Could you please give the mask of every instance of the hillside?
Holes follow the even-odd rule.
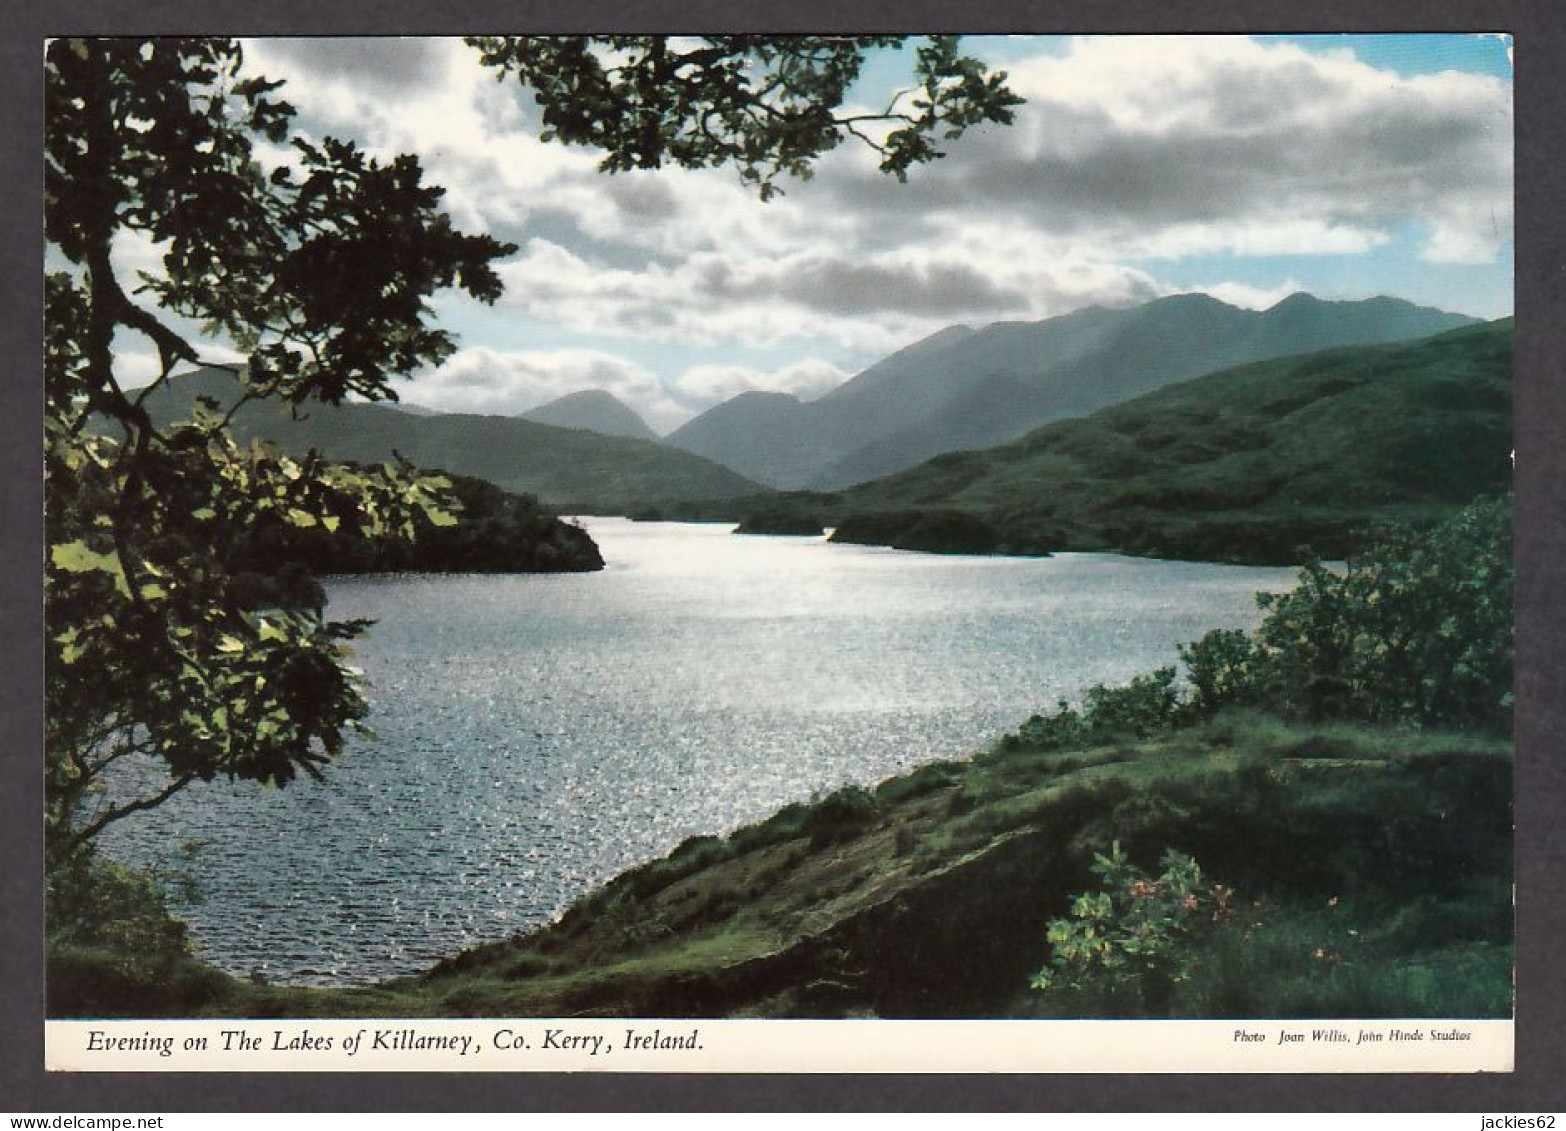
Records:
[[[413,415],[381,404],[312,405],[302,411],[302,419],[291,419],[286,408],[269,400],[245,404],[234,417],[233,432],[242,440],[261,437],[295,454],[314,449],[337,461],[379,462],[399,453],[420,467],[484,479],[506,490],[533,495],[548,505],[615,512],[635,506],[685,499],[716,499],[757,492],[758,485],[712,462],[652,441],[612,437],[513,418],[462,414]],[[155,417],[166,420],[187,415],[197,396],[208,395],[224,405],[232,404],[239,388],[232,371],[208,368],[176,376],[148,402]]]
[[[1287,563],[1302,542],[1326,556],[1339,556],[1358,544],[1363,527],[1387,521],[1433,517],[1510,483],[1512,322],[1505,319],[1407,344],[1343,349],[1249,365],[1180,383],[1078,420],[1053,423],[1001,448],[944,455],[919,467],[842,493],[833,511],[839,540],[905,546],[905,532],[936,514],[959,513],[982,523],[968,541],[926,548],[1044,552],[1056,550],[1116,550],[1158,556]]]
[[[608,436],[654,441],[659,438],[636,412],[608,392],[601,390],[584,390],[568,394],[518,415],[522,419],[563,428],[580,429]]]
[[[1080,416],[1191,377],[1259,360],[1331,348],[1420,338],[1473,323],[1473,319],[1384,297],[1352,302],[1329,302],[1298,293],[1263,311],[1240,309],[1203,294],[1183,294],[1126,309],[1092,307],[1036,323],[998,323],[977,331],[953,326],[892,355],[815,401],[805,403],[779,395],[748,394],[710,410],[667,437],[670,444],[718,461],[761,482],[784,488],[839,488],[903,470],[942,453],[998,445],[1051,421]]]

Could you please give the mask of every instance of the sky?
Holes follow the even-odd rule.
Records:
[[[442,323],[459,337],[459,351],[439,368],[396,383],[403,398],[438,410],[513,414],[585,387],[613,392],[662,433],[734,394],[757,389],[816,397],[892,351],[950,325],[1044,319],[1092,304],[1127,305],[1190,290],[1259,310],[1301,289],[1330,300],[1385,294],[1490,319],[1513,311],[1512,88],[1509,41],[1495,36],[973,37],[964,49],[1009,72],[1011,88],[1026,99],[1012,125],[971,130],[902,184],[878,172],[869,149],[847,143],[818,162],[813,180],[784,182],[785,196],[765,203],[730,170],[598,172],[598,152],[540,141],[533,99],[516,81],[498,82],[459,39],[270,39],[245,41],[250,69],[285,81],[301,134],[352,138],[377,156],[417,153],[457,224],[519,245],[499,266],[506,294],[491,308],[452,292],[434,301]],[[908,77],[908,48],[870,57],[852,98],[878,106]],[[125,350],[130,369],[152,362]]]

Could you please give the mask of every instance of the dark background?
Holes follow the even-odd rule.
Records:
[[[1566,317],[1566,235],[1562,229],[1566,144],[1566,6],[1554,0],[1305,0],[1291,4],[1242,0],[1057,0],[1048,4],[1018,0],[871,0],[847,6],[828,0],[528,0],[475,0],[439,6],[408,0],[327,4],[312,0],[142,0],[134,14],[112,0],[5,1],[0,53],[0,217],[0,356],[11,362],[0,374],[0,727],[0,1106],[14,1112],[173,1111],[888,1110],[1370,1110],[1528,1112],[1566,1109],[1563,1066],[1566,856],[1566,691],[1563,583],[1566,530],[1561,494],[1566,467],[1566,405],[1561,335]],[[44,1074],[43,1069],[41,759],[42,652],[41,315],[42,54],[45,37],[67,34],[467,34],[510,32],[1261,32],[1506,31],[1516,36],[1518,663],[1517,714],[1518,977],[1515,1074],[1452,1076],[747,1076],[487,1074]]]

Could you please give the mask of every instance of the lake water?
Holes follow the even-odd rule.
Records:
[[[292,983],[356,983],[416,971],[466,946],[543,923],[607,878],[696,834],[721,833],[846,782],[872,783],[927,761],[973,753],[1035,712],[1098,682],[1117,682],[1175,659],[1175,646],[1212,628],[1254,625],[1256,590],[1288,588],[1293,571],[1075,554],[1035,559],[927,555],[829,544],[822,539],[733,536],[725,526],[585,520],[609,564],[601,574],[397,576],[332,580],[330,615],[376,619],[355,660],[368,674],[377,742],[356,742],[323,784],[303,781],[279,791],[225,783],[200,787],[107,830],[103,847],[130,863],[192,873],[204,899],[180,907],[206,959],[232,972]]]

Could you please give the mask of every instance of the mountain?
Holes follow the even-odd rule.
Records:
[[[377,403],[313,404],[301,409],[301,419],[292,419],[285,404],[263,399],[241,406],[231,425],[238,438],[271,440],[293,454],[314,449],[335,460],[376,463],[399,453],[421,467],[484,479],[508,491],[533,494],[546,503],[587,511],[619,512],[632,507],[689,499],[717,499],[758,492],[758,484],[705,459],[650,441],[612,437],[513,418],[463,414],[415,415]],[[241,388],[233,370],[210,367],[175,376],[149,399],[149,410],[159,421],[185,418],[198,396],[208,396],[225,406],[233,404]]]
[[[636,412],[608,392],[601,390],[585,390],[569,394],[519,414],[521,419],[563,428],[580,429],[608,436],[654,441],[658,436]]]
[[[746,466],[757,469],[753,477],[771,484],[800,484],[808,481],[823,464],[833,458],[830,433],[817,410],[786,393],[745,392],[706,411],[664,438],[666,444],[731,467]]]
[[[1328,302],[1300,292],[1261,312],[1237,308],[1204,294],[1173,295],[1128,309],[1088,308],[1039,322],[996,323],[979,330],[953,326],[884,359],[814,402],[755,393],[715,407],[667,437],[670,444],[720,462],[771,486],[837,488],[898,472],[940,454],[1001,444],[1051,421],[1084,415],[1175,382],[1244,363],[1329,348],[1415,339],[1474,323],[1474,319],[1384,297],[1352,302]]]
[[[842,492],[834,506],[809,499],[809,513],[838,519],[837,540],[923,549],[990,551],[1116,550],[1155,556],[1273,562],[1295,561],[1302,543],[1331,558],[1357,549],[1369,527],[1392,521],[1422,521],[1448,512],[1478,496],[1506,491],[1510,486],[1513,320],[1502,319],[1408,343],[1350,347],[1256,363],[1181,382],[1081,418],[1052,423],[1000,448],[945,454],[913,469]],[[787,498],[779,495],[768,506],[781,510]]]

